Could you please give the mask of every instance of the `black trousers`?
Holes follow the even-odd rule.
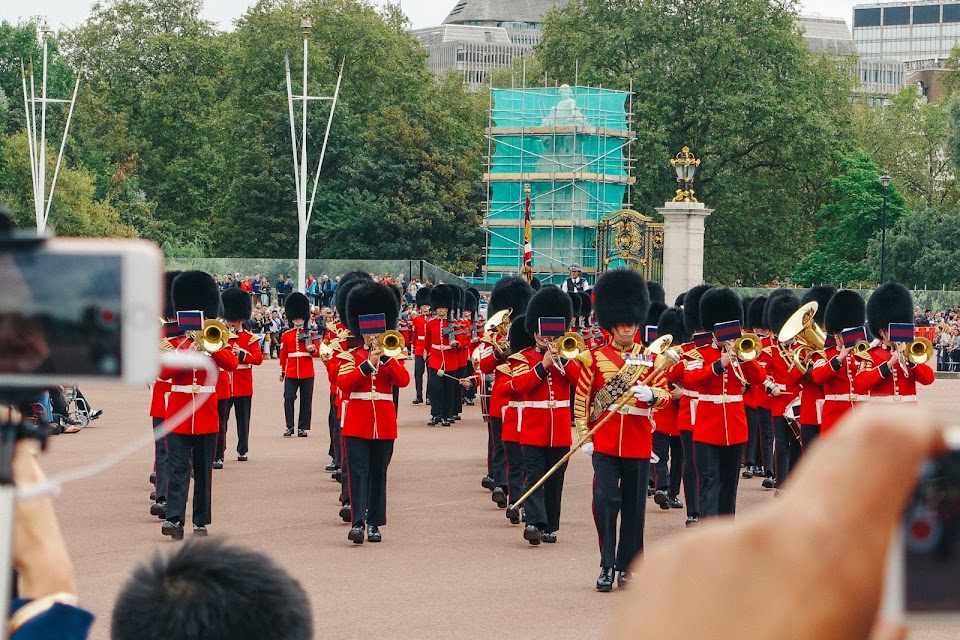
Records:
[[[165,502],[168,494],[168,452],[166,436],[156,437],[162,432],[164,420],[162,418],[152,417],[152,424],[155,441],[155,453],[156,491],[157,497],[156,502]]]
[[[686,505],[686,512],[688,517],[700,516],[699,503],[699,485],[696,456],[691,430],[680,430],[683,454],[682,459],[682,473],[684,494]]]
[[[211,498],[212,478],[212,467],[215,453],[217,434],[188,435],[173,433],[167,435],[168,462],[167,520],[185,524],[186,506],[191,477],[191,465],[193,470],[193,524],[197,526],[206,526],[212,522]]]
[[[344,438],[347,454],[349,503],[352,511],[351,517],[353,526],[363,525],[380,526],[386,524],[387,470],[393,451],[395,441],[358,438],[349,436]]]
[[[684,458],[681,437],[654,431],[653,436],[653,450],[660,460],[655,464],[656,489],[666,491],[671,498],[677,497],[680,489]],[[669,457],[669,471],[667,462]]]
[[[510,504],[515,503],[523,494],[526,477],[526,473],[523,454],[521,445],[516,442],[503,442],[505,457],[505,474],[508,497]]]
[[[637,554],[642,552],[645,517],[646,490],[650,471],[650,459],[623,458],[596,452],[591,456],[594,470],[593,495],[593,512],[599,540],[602,567],[614,567],[622,572],[627,570]],[[619,543],[617,532],[618,514],[620,518]]]
[[[336,393],[329,393],[330,406],[328,414],[328,427],[330,439],[330,444],[328,448],[328,452],[334,464],[341,466],[341,451],[340,422],[337,416],[336,397]]]
[[[748,432],[748,439],[745,450],[744,459],[744,465],[747,467],[757,466],[760,446],[760,418],[757,408],[744,405],[747,420]]]
[[[431,393],[431,415],[436,418],[445,419],[451,419],[458,411],[458,407],[454,405],[457,399],[456,393],[459,383],[448,375],[442,377],[438,375],[438,370],[428,369],[428,389]]]
[[[737,491],[740,474],[740,462],[744,448],[743,444],[726,446],[695,442],[695,446],[699,484],[700,517],[735,514]]]
[[[778,488],[786,481],[793,467],[799,459],[802,450],[801,445],[784,416],[773,417],[775,443],[776,477]]]
[[[507,489],[506,466],[506,461],[504,448],[504,444],[502,440],[502,420],[499,418],[491,417],[488,423],[488,476],[492,478],[496,486]]]
[[[566,468],[566,463],[524,502],[527,525],[533,525],[545,532],[556,532],[559,528],[563,482]],[[528,491],[544,474],[558,462],[569,449],[569,447],[541,447],[529,445],[521,445],[526,475],[523,491]]]
[[[227,398],[218,401],[220,429],[217,441],[217,460],[223,460],[225,454],[230,408],[234,409],[236,418],[238,439],[237,450],[238,455],[244,455],[248,454],[249,438],[249,430],[252,401],[252,396]]]
[[[310,430],[312,415],[312,401],[315,378],[284,378],[284,406],[286,425],[287,430],[292,430],[294,426],[294,402],[299,390],[300,396],[300,412],[297,427],[298,431],[306,431]]]
[[[759,429],[760,445],[761,455],[762,459],[758,461],[764,468],[765,477],[774,477],[775,462],[774,455],[774,443],[773,426],[771,412],[769,408],[758,407],[757,410]]]
[[[819,438],[821,429],[821,426],[817,424],[801,424],[801,432],[802,452],[806,450],[811,444]]]

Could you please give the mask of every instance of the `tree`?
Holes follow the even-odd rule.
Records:
[[[835,201],[822,207],[816,214],[818,226],[814,239],[815,250],[803,258],[792,272],[791,279],[799,284],[832,283],[842,284],[878,276],[878,265],[866,260],[869,241],[880,233],[882,226],[883,190],[879,179],[881,172],[865,152],[859,150],[837,157],[838,175],[830,182]],[[904,199],[894,182],[888,187],[886,220],[888,232],[901,218],[909,216]]]
[[[909,287],[922,287],[956,289],[960,284],[960,209],[955,207],[944,209],[932,207],[901,217],[887,231],[885,266],[887,278],[905,283]],[[870,239],[867,251],[867,263],[879,266],[881,247],[879,235]]]
[[[803,253],[812,232],[812,213],[822,205],[833,166],[833,153],[851,147],[849,136],[851,78],[844,67],[828,56],[811,53],[798,30],[794,2],[706,0],[575,0],[547,15],[544,37],[536,52],[550,77],[569,83],[578,75],[580,84],[634,90],[634,128],[638,137],[633,154],[637,161],[634,201],[637,208],[649,211],[671,195],[676,185],[667,161],[687,144],[703,161],[696,184],[698,198],[716,210],[707,221],[705,272],[708,281],[763,283],[789,272]]]

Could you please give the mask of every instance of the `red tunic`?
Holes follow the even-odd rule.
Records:
[[[505,387],[503,383],[504,379],[509,377],[509,366],[505,373],[500,366],[506,362],[497,358],[494,348],[490,346],[485,346],[482,351],[478,369],[481,374],[495,376],[491,389],[488,407],[489,416],[502,419],[503,411],[508,401]]]
[[[543,355],[534,346],[511,356],[510,361],[512,373],[510,386],[519,403],[518,427],[520,444],[544,447],[569,447],[572,443],[570,416],[570,386],[576,384],[580,374],[580,364],[575,361],[566,361],[562,369],[555,363],[548,367],[542,366]]]
[[[154,383],[152,390],[151,402],[149,415],[153,418],[164,418],[166,411],[166,397],[170,390],[170,382],[158,378]]]
[[[935,376],[933,369],[927,364],[912,366],[902,362],[891,367],[888,362],[893,353],[881,343],[868,351],[871,360],[862,362],[854,379],[854,392],[860,394],[870,394],[869,402],[874,403],[894,402],[899,403],[916,402],[916,384],[928,385],[933,383]]]
[[[415,356],[423,357],[425,350],[425,329],[427,321],[427,316],[423,315],[418,315],[412,319],[412,337]]]
[[[215,433],[219,432],[219,424],[215,384],[207,385],[206,372],[202,370],[187,370],[169,367],[164,367],[160,373],[160,379],[169,380],[171,386],[167,401],[164,418],[167,422],[185,407],[190,407],[192,412],[190,417],[173,428],[172,433],[194,435]],[[238,362],[237,358],[230,349],[226,348],[209,355],[217,366],[228,371],[236,369]],[[187,337],[178,337],[170,340],[177,351],[184,351],[192,348],[193,340]],[[197,401],[199,393],[211,392],[201,403]]]
[[[497,366],[497,370],[503,375],[495,378],[492,393],[496,393],[499,386],[503,403],[502,408],[502,441],[520,443],[518,401],[512,390],[511,381],[512,374],[510,364],[504,363]]]
[[[772,375],[774,385],[781,391],[779,396],[771,396],[771,414],[773,418],[783,417],[787,406],[798,396],[800,389],[799,385],[803,374],[795,367],[789,369],[788,362],[782,357],[786,347],[783,351],[773,342],[770,358],[770,363],[766,371],[767,375]]]
[[[850,352],[843,361],[838,359],[839,349],[831,348],[826,351],[826,358],[819,358],[810,371],[810,375],[814,381],[822,386],[824,393],[824,399],[821,426],[821,436],[826,435],[841,418],[859,402],[868,399],[864,397],[859,397],[854,390],[854,377],[857,370],[859,360]]]
[[[682,356],[681,362],[670,368],[667,372],[666,378],[669,386],[677,384],[682,388],[683,394],[679,402],[677,418],[678,429],[682,431],[693,431],[692,403],[697,397],[697,392],[689,387],[685,380],[686,363],[699,361],[703,359],[693,342],[681,344],[680,351]]]
[[[315,376],[313,359],[319,357],[319,350],[316,339],[308,339],[304,341],[298,341],[298,335],[306,333],[302,330],[290,329],[282,334],[279,363],[285,377],[293,379],[311,378]],[[316,349],[312,354],[306,351],[308,342],[313,344]]]
[[[253,383],[252,366],[263,364],[263,355],[257,337],[242,329],[237,338],[231,339],[229,343],[231,348],[237,346],[240,350],[238,357],[238,365],[235,371],[226,371],[221,368],[217,386],[217,399],[224,399],[234,397],[245,397],[253,395]]]
[[[816,353],[811,357],[808,373],[803,374],[801,381],[799,421],[801,425],[822,425],[822,413],[824,402],[824,388],[812,378],[812,370],[818,362],[825,361],[823,355]]]
[[[343,397],[341,428],[343,436],[380,440],[395,440],[398,434],[396,414],[393,402],[393,386],[404,387],[410,383],[410,376],[403,363],[395,358],[386,359],[376,370],[367,362],[369,353],[366,347],[357,347],[336,356],[340,366],[337,382]]]
[[[425,332],[425,350],[428,368],[435,370],[443,370],[451,373],[457,369],[457,356],[456,351],[459,347],[457,340],[452,336],[442,333],[451,326],[451,322],[445,319],[433,318],[426,323]]]

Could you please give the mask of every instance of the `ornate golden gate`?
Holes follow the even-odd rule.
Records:
[[[662,282],[663,256],[663,223],[654,223],[652,218],[630,209],[622,209],[599,221],[597,231],[598,271],[615,268],[630,268],[641,272],[646,279]]]

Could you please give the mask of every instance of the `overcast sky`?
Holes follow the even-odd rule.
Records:
[[[32,0],[28,2],[18,2],[14,0],[0,0],[0,19],[15,23],[21,19],[36,15],[48,17],[50,25],[56,30],[77,25],[85,20],[95,0]],[[409,17],[414,28],[431,26],[441,23],[452,7],[456,4],[456,0],[400,0],[400,5]],[[220,24],[222,28],[229,29],[233,21],[240,16],[247,7],[254,4],[254,0],[204,0],[206,17]],[[843,17],[850,25],[854,0],[802,0],[801,5],[804,13],[816,13],[828,17]],[[394,0],[373,0],[378,4]]]

